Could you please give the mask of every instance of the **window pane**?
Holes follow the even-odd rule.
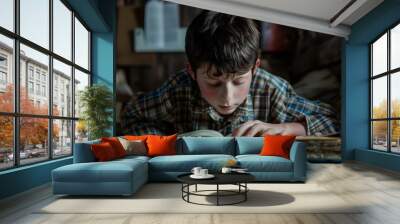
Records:
[[[53,61],[53,115],[67,117],[72,117],[72,83],[71,66],[65,64],[55,59]]]
[[[14,11],[13,0],[1,0],[0,3],[0,26],[7,29],[11,31],[14,31],[13,26],[14,26],[13,19],[14,15]]]
[[[372,55],[373,53],[372,58],[373,76],[380,74],[387,71],[387,34],[385,34],[374,43],[373,42],[372,49],[373,47]]]
[[[400,87],[399,89],[400,83],[400,72],[396,73],[391,75],[391,116],[394,117],[400,118]]]
[[[75,19],[75,63],[86,69],[89,69],[89,33],[86,29],[80,22],[76,17]]]
[[[21,117],[20,120],[20,164],[25,164],[37,162],[43,160],[49,159],[48,148],[48,119],[39,118]]]
[[[385,76],[373,80],[372,93],[373,99],[373,114],[372,118],[386,118],[387,116],[387,77]]]
[[[394,69],[400,67],[400,24],[391,30],[391,69]]]
[[[400,153],[400,120],[394,120],[392,121],[391,122],[391,142],[392,140],[391,147],[391,152],[393,152]]]
[[[70,120],[53,120],[53,157],[59,157],[72,154],[72,121]]]
[[[31,41],[45,48],[48,48],[49,42],[49,0],[34,0],[36,1],[28,0],[20,0],[20,31],[22,36]]]
[[[0,166],[0,170],[3,169],[7,168],[12,167],[14,163],[13,148],[13,118],[9,116],[0,116]]]
[[[53,51],[58,54],[68,59],[68,60],[72,60],[71,55],[71,51],[72,45],[71,41],[72,35],[72,23],[71,25],[72,12],[59,0],[53,0],[53,18],[54,16],[53,25]]]
[[[86,123],[82,120],[77,120],[79,121],[75,121],[75,143],[82,142],[84,142],[88,140],[88,131]]]
[[[0,112],[14,112],[14,84],[13,61],[13,40],[2,35],[0,35]]]
[[[89,75],[80,71],[81,70],[75,69],[75,117],[79,117],[81,113],[81,109],[79,105],[80,101],[80,92],[84,90],[86,86],[89,86]]]
[[[372,124],[372,131],[373,149],[385,151],[387,151],[387,121],[373,121]]]
[[[48,56],[37,51],[22,44],[21,43],[21,47],[20,72],[20,80],[21,84],[20,91],[20,107],[21,113],[30,114],[35,114],[48,115],[48,109],[49,99],[48,94],[48,64],[49,58]]]

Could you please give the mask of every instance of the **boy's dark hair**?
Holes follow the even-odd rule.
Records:
[[[215,67],[217,74],[211,74],[217,76],[228,73],[231,74],[241,74],[248,71],[255,63],[258,57],[260,34],[259,28],[253,20],[237,16],[214,12],[205,10],[200,13],[191,23],[188,28],[186,35],[185,45],[186,55],[194,73],[201,66],[205,63],[209,65],[207,72],[213,67]]]

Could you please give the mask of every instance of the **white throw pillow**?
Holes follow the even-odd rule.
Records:
[[[118,138],[119,140],[125,150],[128,156],[129,155],[137,155],[146,156],[147,154],[147,150],[144,142],[140,140],[126,140],[125,138],[119,137]]]

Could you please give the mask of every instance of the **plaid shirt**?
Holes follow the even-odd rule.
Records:
[[[129,102],[122,116],[122,126],[124,134],[131,134],[135,135],[152,134],[166,135],[176,133],[183,133],[203,129],[217,130],[224,135],[230,135],[235,128],[248,121],[259,120],[268,123],[278,123],[299,122],[306,125],[307,135],[330,135],[338,133],[338,123],[335,118],[335,111],[327,104],[317,101],[311,101],[297,95],[288,82],[261,69],[257,69],[252,78],[251,87],[246,100],[238,107],[232,115],[227,118],[220,116],[217,111],[202,98],[197,84],[189,75],[186,70],[182,70],[170,78],[158,89],[140,96],[135,102]]]

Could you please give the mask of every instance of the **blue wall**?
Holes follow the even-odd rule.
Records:
[[[76,11],[92,31],[92,69],[93,75],[92,79],[93,83],[103,83],[110,87],[115,97],[115,52],[114,48],[116,24],[116,4],[115,0],[67,0],[75,11]],[[30,165],[10,170],[0,172],[0,199],[28,190],[51,181],[51,171],[56,168],[62,166],[72,163],[72,157],[49,161],[38,164]],[[115,132],[114,128],[110,126],[110,132]],[[115,111],[113,120],[115,122]]]
[[[400,156],[394,155],[390,155],[390,159],[388,159],[388,154],[369,150],[369,76],[369,44],[378,36],[384,32],[395,23],[400,22],[400,0],[385,0],[385,1],[353,25],[350,38],[345,42],[343,59],[344,67],[344,72],[342,86],[343,96],[343,109],[342,113],[343,117],[342,123],[343,145],[342,155],[345,160],[351,160],[353,159],[375,165],[394,170],[399,170],[400,165]]]
[[[115,83],[116,49],[116,6],[114,0],[109,1],[107,0],[98,0],[98,6],[99,10],[105,19],[106,22],[110,28],[110,32],[94,32],[92,36],[92,67],[93,77],[92,79],[93,83],[101,83],[106,85],[112,90],[113,94],[113,99],[114,104],[113,108],[113,126],[109,128],[110,134],[114,136],[116,132],[115,127],[116,115],[115,111],[116,93]]]

